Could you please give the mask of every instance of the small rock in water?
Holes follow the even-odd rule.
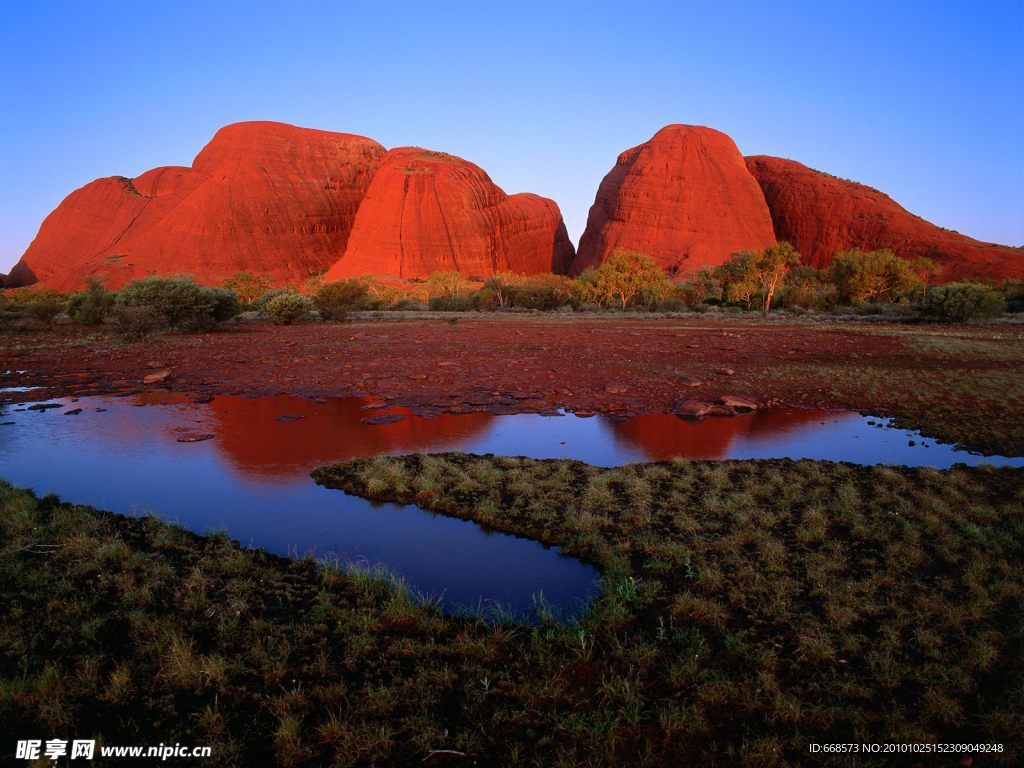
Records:
[[[215,438],[215,435],[207,433],[198,434],[184,435],[177,438],[177,442],[184,443],[188,443],[199,442]]]
[[[211,396],[207,395],[205,396],[199,396],[192,399],[191,402],[194,404],[206,404],[212,402],[214,398]]]
[[[154,384],[167,380],[172,372],[168,369],[164,369],[151,374],[146,375],[142,380],[143,384]]]
[[[749,411],[756,410],[758,407],[756,403],[748,399],[742,397],[731,395],[724,395],[718,400],[721,404],[735,409],[739,411]]]
[[[691,418],[701,418],[705,416],[710,415],[714,412],[715,406],[707,402],[691,400],[686,400],[678,403],[676,407],[676,414],[680,416]]]
[[[360,424],[373,425],[380,425],[392,423],[402,420],[406,417],[400,414],[391,414],[365,418],[360,420]]]
[[[37,403],[27,407],[27,410],[32,411],[43,411],[63,407],[60,403]]]
[[[298,414],[283,414],[276,417],[275,420],[281,422],[286,422],[302,420],[305,416]]]
[[[70,409],[64,412],[63,415],[67,416],[68,415],[77,415],[82,412],[82,408],[76,408]]]

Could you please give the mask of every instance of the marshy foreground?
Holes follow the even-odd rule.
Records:
[[[497,320],[374,322],[280,328],[258,325],[128,345],[100,333],[50,332],[4,338],[2,477],[40,492],[0,485],[0,721],[11,738],[94,738],[109,744],[177,742],[214,747],[208,765],[900,765],[1017,764],[1024,723],[1024,469],[950,464],[981,459],[935,440],[1017,458],[1024,452],[1021,330],[1012,323],[969,327],[877,325],[719,318],[581,319],[512,316]],[[501,606],[446,600],[443,590],[322,557],[332,517],[391,521],[398,504],[474,530],[464,553],[448,554],[473,587],[472,547],[489,531],[517,536],[514,560],[557,562],[556,584],[579,582],[563,599],[542,587]],[[1000,744],[986,753],[811,753],[808,745],[837,743]],[[824,432],[817,441],[859,464],[751,456],[808,456],[777,437],[834,418],[850,432]],[[757,407],[750,415],[690,422],[668,415],[684,401],[720,402],[731,395]],[[259,505],[288,486],[328,504],[314,522],[282,500],[282,516]],[[203,532],[214,519],[187,513],[204,507],[221,511],[226,534],[197,535],[166,520]],[[194,492],[204,468],[229,478],[217,493]],[[852,446],[887,435],[895,438],[882,455]],[[427,520],[415,560],[441,541]],[[563,410],[587,418],[502,415]],[[766,433],[781,453],[751,453]],[[125,476],[120,484],[103,474],[112,457]],[[161,491],[160,462],[180,497]],[[518,445],[542,458],[500,457]],[[140,383],[154,369],[171,373],[150,386]],[[49,401],[60,408],[18,410]]]

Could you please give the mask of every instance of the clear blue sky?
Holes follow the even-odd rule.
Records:
[[[533,191],[556,199],[564,213],[572,239],[578,238],[598,184],[620,151],[648,139],[661,125],[676,122],[706,124],[731,134],[745,154],[775,154],[878,187],[918,215],[978,238],[1024,245],[1024,2],[1008,2],[646,2],[416,2],[110,2],[7,2],[0,32],[0,272],[17,260],[46,216],[67,193],[99,176],[134,175],[157,165],[188,164],[219,126],[240,120],[265,119],[370,136],[387,146],[414,144],[455,153],[479,164],[508,192]]]

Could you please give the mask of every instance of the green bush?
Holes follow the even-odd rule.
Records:
[[[368,286],[363,281],[355,279],[348,279],[339,281],[321,286],[314,297],[314,303],[324,319],[341,321],[345,319],[350,312],[363,308],[366,303],[368,292]]]
[[[22,311],[23,315],[31,319],[44,323],[48,323],[56,316],[64,312],[66,307],[66,302],[63,298],[59,299],[46,297],[25,303],[22,307]]]
[[[829,281],[836,287],[839,300],[846,304],[857,305],[865,303],[887,303],[906,302],[920,293],[922,286],[921,278],[915,273],[914,264],[898,257],[890,249],[866,252],[855,248],[837,254],[828,270]]]
[[[109,312],[109,316],[118,332],[127,339],[135,341],[144,340],[167,329],[169,325],[165,315],[154,307],[146,305],[135,305],[115,304]]]
[[[649,307],[655,305],[672,290],[672,285],[665,273],[649,255],[619,248],[612,254],[608,260],[595,269],[588,269],[575,280],[572,287],[574,304],[595,303],[603,307],[614,306],[624,310],[631,306],[640,305]]]
[[[88,280],[86,289],[73,295],[68,299],[67,312],[75,322],[86,325],[97,325],[101,323],[114,305],[116,298],[116,294],[104,288],[101,280],[94,278]]]
[[[836,287],[827,281],[827,274],[809,265],[799,265],[789,271],[783,282],[779,304],[785,308],[796,309],[828,310],[835,307],[838,299]]]
[[[1006,310],[1006,301],[1003,294],[987,286],[974,282],[956,282],[934,286],[928,290],[921,304],[921,311],[924,316],[934,319],[959,322],[998,316]]]
[[[208,288],[197,284],[189,278],[177,277],[158,277],[154,276],[135,281],[122,290],[118,296],[118,303],[125,306],[146,306],[152,308],[164,316],[168,327],[184,331],[204,331],[213,328],[218,322],[237,314],[238,300],[232,292],[217,288]]]
[[[265,275],[242,271],[224,280],[222,284],[223,288],[236,294],[240,302],[247,305],[253,304],[271,288],[271,280]]]
[[[434,296],[429,299],[428,305],[430,310],[435,311],[469,311],[474,309],[472,297],[462,294],[456,294],[449,296]]]
[[[305,319],[313,308],[313,302],[310,298],[294,292],[284,292],[269,301],[266,306],[266,310],[276,324],[287,325],[297,321]]]
[[[554,310],[572,302],[573,298],[573,281],[568,277],[552,274],[539,274],[522,278],[511,286],[510,299],[511,306],[527,309],[542,310]]]

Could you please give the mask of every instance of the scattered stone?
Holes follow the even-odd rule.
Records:
[[[67,410],[62,414],[66,416],[71,415],[77,415],[82,412],[82,408],[74,408]]]
[[[364,418],[360,420],[360,424],[373,425],[381,425],[393,423],[404,419],[406,416],[399,414],[390,414]]]
[[[720,369],[718,372],[723,375],[730,376],[734,375],[735,373],[734,369],[728,368],[724,368],[726,369]]]
[[[34,404],[27,407],[27,410],[32,411],[45,411],[51,409],[59,408],[64,407],[58,403],[37,403],[39,404]]]
[[[184,443],[191,443],[204,441],[212,439],[216,436],[208,433],[196,434],[184,435],[177,438],[177,442]]]
[[[164,369],[145,376],[142,381],[143,384],[149,385],[162,382],[169,378],[171,374],[170,369]]]
[[[685,400],[678,403],[675,411],[677,415],[689,418],[702,418],[706,416],[711,415],[715,412],[715,405],[707,402],[692,400]]]
[[[620,394],[625,393],[629,391],[628,385],[617,383],[613,383],[615,384],[610,384],[605,387],[605,391],[609,393],[616,394]]]
[[[151,369],[161,369],[166,367],[166,363],[161,361],[149,361],[146,366]]]
[[[718,402],[723,405],[734,409],[738,411],[752,411],[757,409],[758,405],[754,402],[748,399],[742,397],[731,395],[725,395],[720,397]]]
[[[679,381],[680,386],[689,387],[699,387],[704,385],[704,382],[697,378],[689,376],[684,376]]]

